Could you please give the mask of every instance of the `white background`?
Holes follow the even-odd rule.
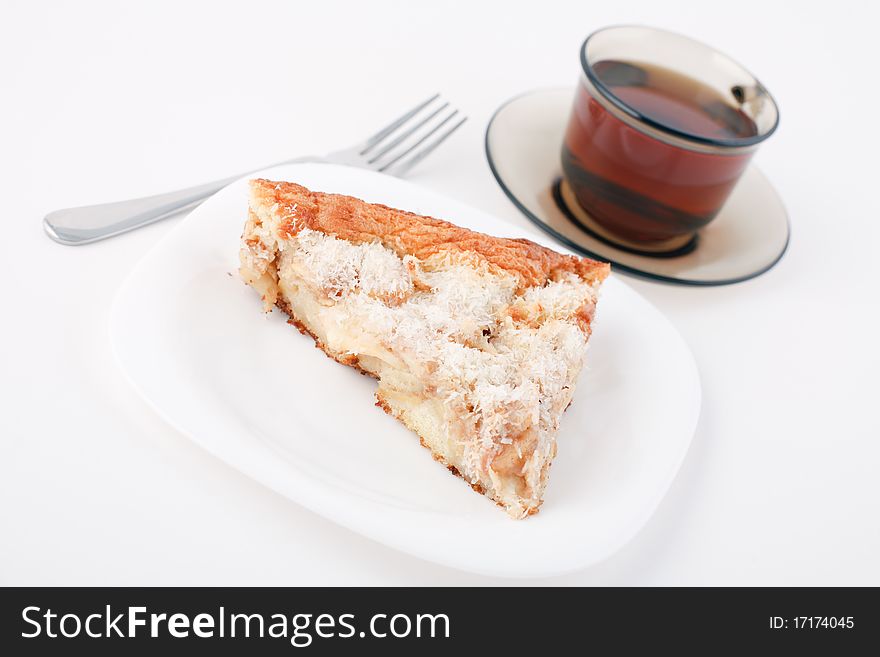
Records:
[[[118,285],[132,266],[178,219],[95,245],[73,248],[53,244],[42,234],[40,219],[52,209],[157,193],[302,155],[346,146],[433,91],[442,91],[471,117],[455,138],[413,172],[412,180],[521,225],[528,225],[497,187],[486,164],[482,141],[487,119],[503,100],[531,88],[575,83],[578,47],[587,33],[606,24],[634,22],[675,29],[715,45],[756,72],[781,105],[781,127],[756,160],[779,189],[792,216],[793,236],[789,252],[776,269],[756,280],[725,288],[693,289],[625,279],[665,312],[689,342],[701,371],[705,404],[695,439],[677,480],[647,527],[615,557],[583,572],[546,581],[552,584],[880,584],[880,456],[878,320],[880,151],[877,11],[871,3],[705,2],[470,2],[455,3],[208,2],[56,3],[3,1],[0,15],[0,179],[2,211],[0,300],[0,584],[494,584],[506,582],[445,569],[389,550],[311,514],[220,463],[162,423],[125,383],[108,350],[107,315]]]

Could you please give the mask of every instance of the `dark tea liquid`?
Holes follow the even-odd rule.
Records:
[[[692,233],[709,222],[719,211],[752,156],[751,150],[734,154],[701,152],[665,143],[628,125],[605,110],[581,84],[566,134],[562,156],[563,170],[579,203],[602,228],[626,241],[650,246]],[[754,122],[740,110],[733,89],[728,98],[690,78],[665,68],[614,61],[602,61],[593,66],[594,73],[619,99],[645,117],[668,128],[705,139],[732,140],[757,136],[757,128]]]

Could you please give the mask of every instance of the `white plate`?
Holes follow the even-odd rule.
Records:
[[[571,408],[563,417],[557,457],[541,513],[517,522],[433,461],[411,432],[373,405],[374,381],[328,359],[276,312],[264,317],[255,294],[236,277],[238,244],[246,213],[246,180],[228,186],[195,210],[138,264],[122,286],[111,316],[111,339],[118,362],[136,389],[169,423],[211,453],[256,480],[321,515],[391,547],[452,567],[491,575],[538,576],[573,571],[605,558],[622,546],[643,526],[666,492],[688,448],[699,415],[700,385],[692,355],[679,334],[653,306],[612,275],[603,289],[587,364]],[[322,164],[298,164],[267,170],[262,177],[299,182],[315,190],[344,193],[420,213],[447,218],[463,226],[496,235],[525,236],[522,232],[484,213],[401,180],[358,169]]]

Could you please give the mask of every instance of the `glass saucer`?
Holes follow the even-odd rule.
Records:
[[[512,99],[499,108],[489,123],[486,134],[486,151],[489,164],[499,184],[514,204],[537,226],[571,249],[589,257],[610,262],[615,270],[666,282],[689,285],[723,285],[747,280],[768,271],[780,260],[788,245],[790,230],[787,212],[779,196],[767,178],[753,164],[748,168],[717,218],[698,232],[695,240],[684,248],[661,256],[640,254],[637,250],[615,245],[590,227],[596,225],[580,207],[571,201],[561,174],[560,155],[563,136],[571,108],[574,92],[572,87],[532,91]]]

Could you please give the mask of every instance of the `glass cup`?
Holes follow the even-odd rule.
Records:
[[[604,28],[588,36],[581,49],[582,74],[562,147],[563,197],[567,194],[589,215],[586,228],[601,238],[627,250],[660,255],[683,252],[696,245],[696,231],[716,217],[761,142],[774,132],[779,119],[777,104],[760,82],[740,65],[706,45],[674,33],[646,27],[624,26]]]

